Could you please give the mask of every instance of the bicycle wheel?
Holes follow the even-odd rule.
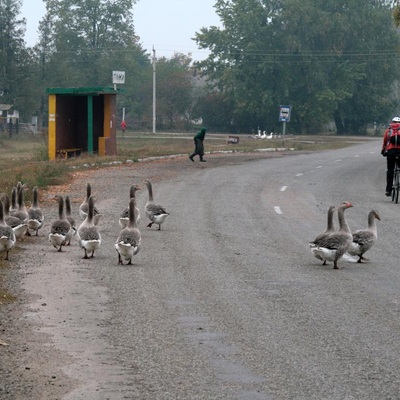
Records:
[[[396,191],[395,199],[396,205],[398,202],[399,198],[400,184],[400,180],[399,173],[398,170],[395,176],[395,189],[396,187],[395,193]]]
[[[397,172],[395,169],[393,179],[391,195],[392,199],[393,202],[395,200],[396,190],[396,182]]]

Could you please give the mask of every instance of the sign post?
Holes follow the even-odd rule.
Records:
[[[291,121],[290,120],[291,111],[291,107],[290,105],[288,106],[281,105],[280,107],[279,120],[281,122],[283,122],[283,130],[282,135],[283,133],[283,139],[284,139],[286,131],[286,123]]]

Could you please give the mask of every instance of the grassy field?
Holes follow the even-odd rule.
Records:
[[[184,154],[190,154],[193,150],[193,133],[182,134],[160,133],[155,134],[126,132],[124,136],[117,136],[117,156],[102,157],[89,154],[83,154],[79,157],[64,160],[48,161],[47,152],[47,138],[43,135],[20,134],[9,139],[5,134],[0,135],[0,167],[2,172],[0,180],[0,192],[10,193],[16,182],[21,181],[32,187],[36,185],[40,188],[65,182],[68,178],[70,172],[80,168],[100,168],[108,165],[112,162],[123,162],[130,160],[134,162],[151,157],[155,157]],[[268,148],[273,149],[289,148],[295,151],[312,151],[345,147],[357,142],[369,140],[365,137],[341,137],[329,135],[325,136],[299,136],[287,135],[284,140],[280,138],[266,139],[255,139],[248,135],[239,135],[239,144],[226,144],[227,134],[207,134],[205,142],[206,152],[230,151],[237,152],[250,152]],[[26,194],[26,201],[30,201],[30,190]]]

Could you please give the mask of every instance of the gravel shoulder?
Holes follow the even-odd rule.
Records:
[[[26,237],[10,254],[10,262],[0,260],[0,285],[2,296],[0,300],[0,394],[1,400],[26,399],[35,400],[44,399],[79,398],[69,395],[79,384],[79,376],[74,376],[73,366],[75,361],[68,351],[59,351],[68,345],[77,353],[82,354],[80,362],[87,363],[93,374],[104,373],[102,369],[109,361],[105,350],[98,348],[105,353],[103,366],[96,364],[89,359],[85,359],[85,349],[80,347],[79,338],[87,336],[100,329],[110,316],[104,311],[106,299],[102,294],[101,288],[94,288],[88,281],[75,281],[68,278],[76,270],[85,270],[87,264],[76,258],[76,250],[62,259],[51,246],[47,239],[48,232],[56,207],[52,199],[55,194],[70,195],[73,202],[73,209],[77,209],[84,196],[84,188],[87,181],[95,179],[97,184],[101,184],[108,197],[101,199],[104,205],[113,200],[114,194],[120,192],[118,177],[129,176],[137,183],[148,177],[154,182],[171,179],[179,175],[190,174],[202,168],[206,169],[249,162],[265,157],[283,157],[285,153],[278,152],[266,153],[233,153],[208,155],[206,163],[191,163],[186,156],[128,164],[90,171],[76,171],[68,184],[49,188],[46,192],[41,192],[41,206],[49,217],[44,228],[40,231],[39,236]],[[91,305],[98,313],[98,319],[85,321],[88,330],[82,331],[78,322],[65,305],[65,297],[79,303],[91,298],[90,289],[96,289],[97,302]],[[54,275],[48,275],[52,268],[65,278],[57,287],[53,286]],[[63,333],[58,343],[54,342],[54,331]],[[77,212],[74,215],[79,224]]]

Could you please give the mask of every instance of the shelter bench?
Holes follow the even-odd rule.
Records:
[[[62,158],[66,159],[73,156],[74,157],[78,155],[78,153],[80,153],[82,152],[82,148],[70,148],[66,149],[59,149],[57,152],[57,154],[61,156]]]

